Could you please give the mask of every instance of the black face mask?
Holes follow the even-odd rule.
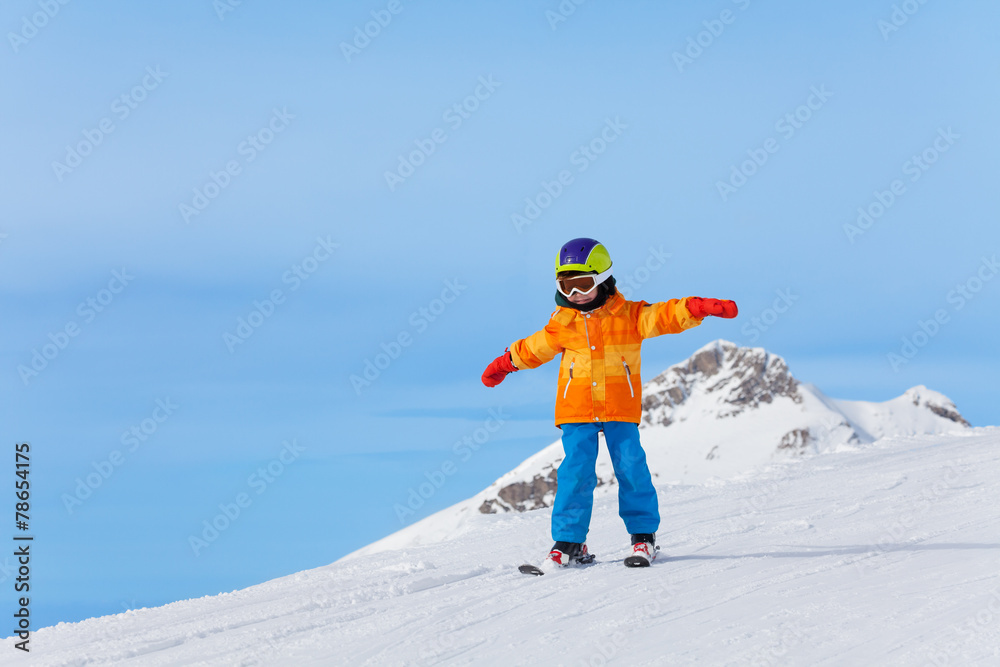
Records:
[[[582,312],[594,310],[603,306],[606,302],[616,291],[614,275],[612,276],[598,286],[598,294],[595,299],[585,304],[576,304],[571,302],[561,293],[557,290],[555,294],[555,301],[557,305],[577,310]]]

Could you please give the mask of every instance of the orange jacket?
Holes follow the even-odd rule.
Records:
[[[702,320],[692,317],[686,306],[686,299],[650,304],[643,301],[628,301],[619,293],[614,293],[599,309],[586,313],[570,308],[560,307],[554,312],[545,328],[512,344],[510,350],[512,361],[518,369],[535,368],[553,359],[557,354],[562,353],[555,410],[556,426],[566,423],[617,421],[640,423],[641,403],[640,347],[644,339],[669,333],[679,333],[700,324]]]

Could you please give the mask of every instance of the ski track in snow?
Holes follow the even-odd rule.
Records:
[[[687,486],[660,485],[660,555],[649,569],[622,567],[629,543],[613,497],[598,498],[588,542],[598,562],[534,578],[517,573],[517,564],[539,561],[549,547],[549,511],[475,517],[473,528],[453,541],[382,552],[273,580],[244,590],[37,630],[29,657],[13,649],[13,638],[3,639],[3,664],[75,667],[107,665],[617,665],[1000,665],[1000,427],[949,435],[891,438],[872,445],[774,465],[749,478]]]

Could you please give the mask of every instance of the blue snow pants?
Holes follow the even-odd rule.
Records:
[[[556,541],[583,543],[586,539],[593,509],[593,494],[597,481],[595,469],[598,452],[598,433],[603,430],[619,488],[619,513],[629,533],[655,533],[659,526],[658,501],[639,436],[638,424],[609,421],[605,422],[568,423],[562,424],[562,440],[565,456],[557,471],[557,487],[552,516],[552,538]]]

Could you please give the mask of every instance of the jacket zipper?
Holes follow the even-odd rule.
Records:
[[[570,365],[569,370],[569,377],[567,381],[564,389],[563,398],[565,399],[567,394],[569,385],[573,377],[573,367],[576,361],[572,361]]]
[[[630,392],[631,397],[634,398],[634,391],[631,384],[630,369],[627,363],[626,363],[624,355],[622,357],[622,363],[625,369],[627,380],[629,386]]]

